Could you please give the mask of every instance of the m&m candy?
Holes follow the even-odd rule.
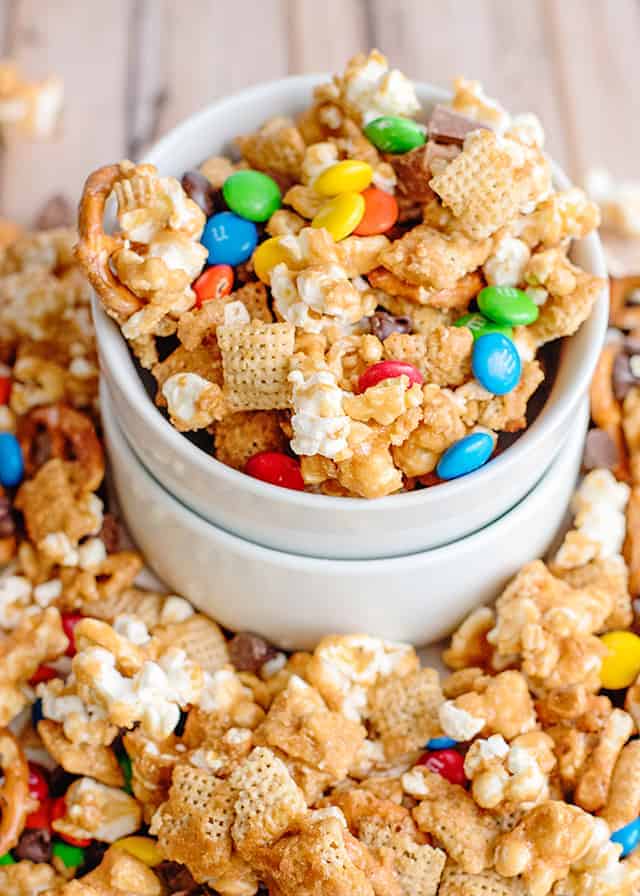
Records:
[[[640,673],[640,637],[632,632],[619,630],[608,632],[602,635],[600,639],[608,651],[602,662],[600,676],[602,686],[607,689],[616,690],[628,687],[633,684]]]
[[[63,630],[69,641],[69,644],[65,652],[65,655],[71,657],[75,656],[76,652],[75,637],[75,628],[82,619],[84,617],[78,613],[69,612],[61,614],[61,622]]]
[[[0,406],[8,404],[11,392],[12,382],[11,378],[6,376],[0,376]]]
[[[624,858],[633,852],[640,842],[640,818],[638,818],[628,824],[624,827],[613,833],[610,838],[612,842],[622,845],[622,849],[621,858]]]
[[[31,718],[33,727],[36,729],[39,722],[44,718],[41,698],[37,698],[33,703],[31,709]]]
[[[452,445],[443,453],[436,468],[437,475],[442,479],[449,480],[471,473],[485,464],[490,458],[494,448],[494,440],[489,433],[481,432],[473,432]]]
[[[0,432],[0,485],[9,488],[19,485],[23,478],[24,474],[24,465],[22,451],[19,443],[15,435],[9,432]]]
[[[489,392],[496,395],[504,395],[512,391],[519,383],[521,372],[521,358],[515,345],[508,337],[496,332],[483,335],[474,341],[472,360],[472,367],[474,375],[481,385]]]
[[[439,774],[448,781],[453,784],[464,786],[467,780],[464,771],[464,759],[462,755],[455,750],[450,748],[448,749],[437,750],[422,756],[417,764],[425,766],[435,773]]]
[[[218,264],[207,268],[196,280],[192,287],[196,295],[196,307],[201,307],[203,302],[224,297],[232,292],[234,281],[234,275],[233,268],[227,264]]]
[[[46,776],[42,768],[35,763],[29,761],[28,766],[28,787],[30,796],[38,802],[41,802],[47,798],[49,794],[49,788]]]
[[[397,116],[381,116],[371,121],[364,129],[364,134],[376,148],[383,152],[398,154],[404,153],[423,145],[426,139],[424,128],[413,120]]]
[[[53,800],[51,807],[51,821],[54,822],[66,815],[66,803],[64,797],[59,797]],[[88,846],[92,841],[87,838],[76,838],[56,831],[56,835],[66,842],[64,843],[75,847],[82,848]]]
[[[52,848],[52,855],[57,858],[68,868],[76,868],[81,866],[84,862],[85,854],[83,849],[68,842],[54,841]],[[91,841],[87,841],[88,846]]]
[[[331,235],[336,242],[342,240],[354,231],[362,220],[365,210],[365,201],[361,193],[353,192],[346,192],[329,199],[321,208],[312,221],[312,228],[325,228]]]
[[[375,363],[364,371],[359,378],[358,383],[358,392],[361,393],[384,380],[403,376],[407,376],[411,383],[423,384],[423,376],[417,368],[407,362],[388,360]]]
[[[259,171],[251,170],[240,170],[229,176],[225,181],[222,188],[223,197],[231,211],[242,217],[251,221],[262,222],[268,220],[271,216],[281,205],[281,192],[276,182],[269,176]]]
[[[335,163],[320,173],[313,182],[313,189],[320,194],[329,197],[349,192],[360,193],[368,187],[372,180],[373,172],[372,166],[363,161],[348,159]]]
[[[29,684],[33,687],[40,683],[49,681],[60,676],[57,670],[47,665],[43,664],[38,668],[34,674],[29,680]]]
[[[130,757],[124,750],[118,754],[117,759],[123,774],[124,782],[123,790],[131,795],[132,791],[131,785],[132,777],[132,763]]]
[[[53,801],[48,798],[44,798],[40,803],[39,807],[27,816],[25,823],[26,829],[39,830],[49,830],[51,825],[51,814]]]
[[[514,287],[502,286],[488,286],[481,290],[477,297],[478,307],[482,313],[496,323],[514,326],[531,324],[538,319],[539,309],[527,293]]]
[[[262,481],[285,488],[300,491],[304,490],[304,483],[298,462],[284,453],[265,451],[255,455],[248,460],[245,467],[245,472],[249,475]]]
[[[513,331],[510,326],[496,323],[476,312],[477,313],[468,313],[459,318],[454,322],[454,326],[459,327],[466,327],[471,331],[474,341],[482,336],[496,332],[501,333],[508,338],[512,337]]]
[[[456,746],[457,741],[447,736],[440,736],[442,737],[431,738],[427,744],[427,749],[432,751],[439,750],[449,749]]]
[[[353,233],[359,236],[370,236],[384,233],[394,226],[397,220],[399,212],[397,201],[393,195],[375,187],[370,187],[361,194],[366,204],[363,217]]]
[[[280,237],[271,237],[260,244],[256,249],[253,254],[252,260],[255,273],[262,282],[266,284],[270,284],[271,276],[271,272],[276,265],[288,261],[289,255],[281,243]]]
[[[216,214],[207,220],[200,242],[208,249],[208,264],[212,265],[225,264],[233,266],[240,264],[249,258],[257,245],[258,233],[254,223],[229,211],[224,211]]]
[[[6,853],[0,856],[0,866],[4,866],[11,865],[15,864],[15,860],[10,853]]]
[[[158,847],[156,841],[149,837],[132,835],[116,841],[114,846],[125,851],[139,860],[149,867],[153,867],[159,864],[163,860],[163,856]]]

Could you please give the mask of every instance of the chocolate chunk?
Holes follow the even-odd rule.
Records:
[[[604,430],[598,428],[594,428],[589,431],[587,435],[583,459],[583,466],[586,471],[601,468],[613,469],[619,464],[619,456],[616,444],[610,435]]]
[[[433,198],[435,194],[429,185],[431,174],[428,160],[427,149],[428,143],[407,153],[399,155],[390,156],[389,160],[396,174],[397,180],[397,190],[402,196],[410,197],[413,202],[426,202]]]
[[[209,217],[214,213],[216,206],[216,191],[206,177],[199,172],[191,170],[184,174],[181,181],[183,189],[192,200],[197,203],[207,217]]]
[[[412,329],[412,320],[408,317],[403,317],[395,316],[385,311],[377,311],[369,318],[370,332],[382,342],[393,333],[410,333]]]
[[[0,494],[0,538],[6,538],[12,536],[15,532],[15,523],[12,514],[10,500],[5,496]]]
[[[121,537],[121,531],[120,526],[114,514],[110,513],[106,513],[103,518],[103,522],[99,537],[103,542],[108,554],[115,553],[119,550]]]
[[[164,860],[154,868],[155,873],[159,876],[171,894],[189,893],[198,886],[187,867],[177,862]]]
[[[82,868],[82,875],[86,874],[93,870],[100,865],[106,852],[110,845],[93,839],[89,845],[84,848],[84,858]]]
[[[486,125],[482,124],[455,111],[449,107],[441,105],[436,105],[433,111],[427,127],[429,139],[442,144],[455,144],[462,145],[466,136],[473,131],[480,129],[488,129]]]
[[[56,797],[64,795],[75,779],[73,775],[67,772],[61,766],[57,766],[49,773],[49,786],[51,796]]]
[[[247,632],[242,632],[235,635],[228,644],[229,653],[231,661],[237,670],[257,673],[266,662],[276,656],[278,652],[273,646],[257,635]]]
[[[27,860],[37,863],[49,862],[52,854],[51,845],[51,835],[49,831],[45,829],[25,829],[21,835],[18,844],[14,850],[15,857],[21,860]]]
[[[35,222],[35,228],[38,230],[47,230],[62,227],[69,227],[75,224],[76,218],[76,210],[66,197],[60,194],[56,194],[49,199],[40,210]]]

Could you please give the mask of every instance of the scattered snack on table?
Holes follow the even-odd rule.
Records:
[[[577,188],[555,192],[541,126],[534,116],[510,116],[473,81],[457,79],[453,99],[423,118],[412,83],[377,51],[351,59],[343,74],[315,88],[310,107],[296,119],[272,118],[255,133],[236,137],[240,160],[213,156],[178,180],[161,176],[152,165],[123,161],[92,173],[81,200],[78,257],[108,314],[116,320],[140,365],[150,370],[157,384],[155,399],[175,427],[186,434],[205,430],[212,456],[268,483],[317,493],[370,498],[427,487],[477,470],[508,444],[500,435],[525,429],[529,399],[551,376],[544,345],[575,333],[588,316],[605,283],[571,264],[567,256],[572,239],[584,237],[599,224],[599,209]],[[228,448],[234,421],[252,434],[255,454],[231,458]],[[104,206],[111,193],[116,197],[118,231],[104,233]],[[282,459],[262,458],[274,446]]]
[[[46,139],[53,135],[60,119],[63,99],[63,84],[59,78],[52,76],[42,81],[34,82],[25,80],[17,65],[11,61],[0,61],[0,124],[5,132],[29,138]]]

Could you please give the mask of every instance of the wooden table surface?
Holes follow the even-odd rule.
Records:
[[[591,166],[607,166],[618,178],[640,176],[635,164],[640,155],[640,104],[636,87],[640,38],[640,0],[320,0],[0,0],[0,29],[4,56],[16,59],[31,77],[55,73],[65,80],[66,99],[62,135],[52,143],[7,145],[1,153],[0,213],[29,223],[42,201],[58,191],[76,200],[84,178],[92,167],[136,154],[176,123],[215,98],[251,84],[290,73],[339,70],[354,52],[376,46],[410,77],[445,85],[458,73],[478,79],[513,111],[535,111],[544,120],[550,152],[578,181]]]

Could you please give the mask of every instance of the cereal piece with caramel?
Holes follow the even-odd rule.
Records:
[[[513,220],[519,212],[535,206],[551,193],[551,174],[549,161],[537,149],[527,148],[509,137],[501,137],[486,128],[469,133],[464,142],[463,152],[430,181],[430,186],[452,212],[465,232],[473,239],[482,241]]]
[[[571,263],[561,249],[550,249],[533,255],[524,273],[524,279],[531,288],[546,290],[547,297],[541,307],[538,319],[531,327],[531,333],[538,343],[542,344],[561,337],[572,335],[589,316],[597,299],[606,285],[603,279],[582,271]]]
[[[454,393],[434,384],[423,386],[422,421],[402,444],[392,449],[394,463],[408,476],[422,476],[434,470],[442,453],[451,445],[466,435],[466,428],[460,417],[460,408],[455,399]]]
[[[123,787],[125,782],[123,774],[114,752],[111,748],[103,745],[97,744],[88,749],[86,744],[75,744],[65,736],[62,724],[44,718],[38,725],[38,732],[49,754],[68,772],[75,775],[90,776],[99,782],[112,787]]]
[[[391,761],[396,761],[409,754],[416,752],[439,731],[438,710],[443,701],[438,672],[425,667],[401,678],[393,676],[375,685],[369,695],[370,710],[368,719],[372,738],[381,742],[387,758]]]
[[[292,120],[284,117],[275,117],[270,119],[254,134],[236,137],[236,142],[243,157],[251,167],[269,174],[280,182],[287,183],[299,179],[305,152],[305,144],[302,136]]]
[[[85,777],[75,780],[67,791],[65,797],[66,813],[52,823],[53,829],[60,834],[78,839],[97,839],[104,842],[112,843],[137,831],[141,823],[142,815],[140,806],[136,800],[121,789],[106,786],[89,777]]]
[[[405,792],[419,801],[412,813],[420,830],[431,835],[443,846],[450,858],[457,862],[467,872],[477,874],[493,866],[493,854],[499,831],[497,822],[478,807],[470,795],[460,786],[451,784],[442,777],[422,766],[418,766],[401,776]]]
[[[288,441],[281,427],[282,418],[277,411],[240,411],[228,415],[214,426],[215,457],[220,461],[238,470],[243,470],[249,458],[261,452],[267,451],[286,452]]]
[[[365,738],[366,731],[359,723],[344,718],[340,713],[328,710],[324,701],[316,689],[295,675],[290,678],[286,687],[274,700],[265,719],[254,732],[255,743],[279,750],[291,759],[328,773],[333,785],[346,776]]]
[[[380,254],[381,264],[401,280],[429,289],[452,289],[462,277],[475,270],[485,262],[491,251],[491,241],[485,239],[477,240],[468,237],[461,233],[446,234],[438,231],[427,225],[418,225]]]

